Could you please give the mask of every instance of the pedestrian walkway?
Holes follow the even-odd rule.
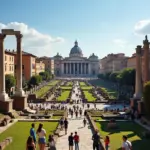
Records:
[[[75,130],[78,134],[80,139],[79,145],[79,149],[82,150],[92,150],[93,141],[92,140],[92,132],[89,126],[88,121],[86,127],[83,127],[83,121],[84,117],[83,116],[78,118],[75,118],[75,115],[74,118],[71,118],[69,115],[68,120],[69,124],[68,125],[68,131],[67,135],[65,135],[65,131],[64,130],[60,132],[60,137],[58,138],[56,146],[57,150],[67,150],[69,146],[68,145],[68,137],[72,131],[74,134]],[[79,100],[79,97],[75,95],[78,94],[78,86],[76,86],[74,89],[75,92],[72,95],[72,99],[75,100]],[[77,105],[80,107],[82,107],[82,105],[80,104]],[[84,113],[84,109],[82,109],[83,111]],[[76,84],[78,85],[79,83]]]
[[[58,138],[56,146],[57,150],[67,150],[68,148],[68,137],[72,131],[74,133],[76,130],[80,138],[79,146],[80,150],[92,150],[92,135],[91,128],[90,130],[88,123],[86,127],[83,127],[83,118],[84,117],[80,118],[75,119],[75,118],[67,120],[69,121],[68,128],[68,133],[69,134],[65,135],[65,131],[64,130],[60,132],[60,137]]]

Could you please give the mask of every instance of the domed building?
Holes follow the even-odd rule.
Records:
[[[79,46],[77,41],[75,41],[74,45],[71,49],[70,52],[69,57],[67,57],[63,58],[58,52],[56,56],[54,56],[54,62],[55,74],[56,76],[73,77],[77,76],[78,77],[88,77],[97,76],[97,75],[99,72],[99,60],[98,56],[96,56],[93,52],[93,54],[89,56],[89,58],[83,56],[83,54],[81,48]]]

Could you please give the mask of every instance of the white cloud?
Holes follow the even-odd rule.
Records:
[[[22,44],[24,51],[30,52],[34,54],[35,55],[50,55],[51,51],[51,49],[52,43],[56,43],[63,42],[64,40],[63,38],[59,37],[51,37],[51,36],[47,34],[43,34],[38,31],[35,29],[30,27],[26,24],[24,23],[15,22],[11,22],[7,24],[0,23],[0,30],[3,29],[13,29],[17,31],[21,31],[21,32],[23,35],[23,44]]]
[[[122,48],[124,48],[126,45],[127,43],[128,42],[122,39],[114,39],[113,42],[114,44]]]
[[[136,34],[142,34],[140,35],[150,34],[150,20],[142,20],[138,22],[135,24],[134,30]]]

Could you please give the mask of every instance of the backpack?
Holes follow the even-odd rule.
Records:
[[[127,144],[129,149],[132,150],[132,146],[130,145],[128,141],[126,141]]]

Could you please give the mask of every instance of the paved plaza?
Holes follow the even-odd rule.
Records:
[[[57,150],[67,150],[68,148],[68,137],[72,131],[74,133],[76,131],[77,131],[80,138],[80,141],[79,146],[80,150],[92,150],[92,133],[88,123],[87,123],[86,127],[83,127],[83,122],[84,116],[78,117],[80,118],[75,118],[75,115],[72,119],[69,115],[68,118],[68,123],[69,121],[68,129],[68,133],[69,134],[65,135],[65,131],[64,130],[60,132],[60,137],[58,138],[56,146]],[[78,87],[77,85],[74,89],[75,92],[72,94],[72,98],[73,100],[77,100],[80,98],[75,94],[80,93],[80,91],[78,91]],[[80,104],[78,104],[79,108],[80,108],[83,106]],[[70,105],[68,105],[68,107],[73,107]],[[84,108],[83,111],[84,113]]]

